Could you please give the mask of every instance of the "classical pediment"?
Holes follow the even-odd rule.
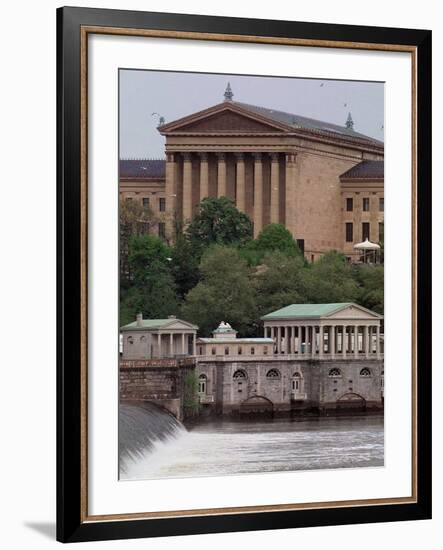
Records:
[[[224,111],[183,126],[178,130],[181,132],[204,133],[262,133],[277,132],[281,134],[282,130],[276,128],[240,114],[228,111]]]
[[[197,327],[185,321],[178,319],[161,327],[161,330],[179,330],[177,331],[184,330],[188,330],[197,329]]]
[[[379,319],[383,317],[374,312],[356,304],[351,304],[327,316],[328,319],[359,319],[363,320],[374,319]]]
[[[253,133],[281,133],[289,130],[286,126],[263,116],[257,115],[233,104],[227,103],[223,103],[214,107],[187,117],[169,123],[159,128],[160,133],[168,135],[188,133],[197,134],[207,134],[211,133],[220,134]]]

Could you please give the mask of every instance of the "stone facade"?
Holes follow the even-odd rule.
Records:
[[[170,412],[179,420],[183,420],[185,416],[183,394],[186,375],[194,370],[195,362],[191,360],[158,359],[160,360],[139,360],[135,361],[125,360],[120,360],[119,379],[120,401],[151,401]]]
[[[237,332],[227,323],[221,322],[211,338],[198,338],[194,351],[187,356],[174,352],[166,345],[165,354],[159,358],[147,358],[144,345],[128,344],[126,338],[134,336],[137,340],[150,335],[155,342],[163,331],[166,342],[170,342],[174,330],[196,333],[197,327],[179,319],[143,320],[139,315],[136,322],[123,327],[123,356],[120,366],[120,399],[125,400],[151,400],[183,419],[184,381],[186,373],[193,372],[201,414],[219,415],[264,413],[275,414],[318,414],[353,410],[364,411],[383,409],[384,395],[383,336],[379,331],[383,317],[356,304],[345,303],[341,304],[293,304],[263,317],[265,332],[270,332],[270,338],[237,338]]]
[[[207,386],[201,386],[200,398],[204,414],[232,414],[270,412],[274,414],[305,412],[328,412],[355,409],[363,411],[383,409],[383,360],[372,359],[364,362],[358,361],[297,361],[290,358],[261,359],[254,361],[208,361],[202,358],[197,362],[196,373],[200,380],[204,379]]]
[[[167,240],[173,241],[177,225],[186,226],[196,214],[200,201],[206,197],[227,196],[234,201],[238,209],[246,213],[253,220],[255,237],[268,223],[282,223],[288,228],[303,249],[307,260],[314,261],[326,251],[335,249],[344,252],[353,262],[359,259],[352,246],[360,240],[362,223],[369,223],[370,241],[380,241],[379,224],[383,222],[383,211],[378,209],[383,195],[383,168],[384,148],[383,143],[353,131],[352,125],[344,127],[233,101],[230,95],[225,101],[208,109],[160,126],[158,131],[165,137],[164,186],[153,191],[151,179],[144,190],[142,183],[136,188],[127,177],[122,183],[120,190],[124,197],[142,200],[143,194],[157,193],[164,200],[165,210],[161,213],[161,230]],[[378,162],[381,174],[371,180],[366,173],[341,178],[360,165],[369,166]],[[359,199],[368,197],[371,203],[369,212],[362,215],[358,207]],[[354,223],[353,241],[346,239],[346,223]],[[355,210],[348,211],[346,199],[355,198]]]

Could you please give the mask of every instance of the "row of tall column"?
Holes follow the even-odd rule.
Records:
[[[199,180],[200,184],[199,195],[200,201],[204,198],[209,196],[209,154],[215,154],[217,158],[217,197],[226,196],[228,184],[227,177],[227,160],[225,152],[210,153],[206,152],[168,153],[166,161],[166,194],[173,211],[177,211],[177,206],[181,206],[182,222],[186,225],[192,219],[193,203],[193,175],[192,164],[193,154],[199,156],[200,168]],[[264,209],[263,200],[264,181],[263,176],[263,161],[264,155],[270,155],[270,223],[279,223],[280,219],[280,153],[256,153],[235,152],[236,169],[235,174],[236,196],[236,206],[242,213],[246,211],[245,155],[250,153],[253,157],[253,186],[254,190],[253,213],[254,232],[255,236],[262,230]],[[293,185],[288,185],[293,179],[293,166],[295,162],[295,153],[285,153],[286,188],[286,202],[291,199],[294,192]],[[178,174],[179,165],[177,155],[181,156],[183,160],[182,174]],[[181,200],[181,205],[176,202]],[[181,185],[182,189],[177,188]]]
[[[325,355],[332,357],[338,355],[343,358],[348,357],[360,357],[362,353],[366,358],[375,356],[379,358],[382,352],[379,325],[302,325],[295,326],[277,326],[265,327],[265,337],[270,337],[275,340],[275,354],[298,354],[321,358]]]
[[[181,349],[181,355],[189,355],[189,336],[192,336],[192,355],[196,355],[196,334],[191,334],[181,333],[181,335],[176,333],[157,333],[156,337],[157,339],[157,349],[156,356],[159,357],[168,356],[173,357],[180,353],[180,347]],[[166,355],[163,351],[164,347],[161,343],[165,344],[165,338],[167,342],[166,346],[167,350]],[[178,338],[180,342],[176,342]],[[174,347],[174,340],[176,345]]]

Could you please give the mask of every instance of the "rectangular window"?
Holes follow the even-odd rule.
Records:
[[[305,240],[303,239],[296,239],[298,247],[303,255],[304,255],[305,249]]]
[[[351,222],[349,222],[345,224],[346,234],[346,242],[353,242],[353,223]]]
[[[251,347],[251,355],[254,355],[255,353],[255,348],[253,347]]]
[[[164,198],[159,198],[159,211],[164,213],[166,204],[166,199]]]
[[[369,240],[370,238],[370,223],[368,222],[363,222],[362,225],[362,239],[363,241],[367,239]]]
[[[229,347],[225,347],[224,353],[226,354],[224,355],[229,355]]]
[[[379,210],[380,212],[384,212],[384,198],[379,198]]]
[[[150,199],[146,197],[145,196],[142,200],[143,207],[148,208],[150,205]]]
[[[368,212],[370,208],[370,199],[368,198],[364,198],[362,199],[363,203],[363,211]]]
[[[161,238],[165,238],[165,223],[161,222],[158,225],[158,236]]]
[[[347,198],[346,201],[346,211],[353,211],[353,198]]]
[[[216,355],[216,348],[214,347],[212,347],[211,351],[212,355]]]

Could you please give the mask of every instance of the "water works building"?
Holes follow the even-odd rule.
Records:
[[[350,115],[343,126],[234,100],[234,95],[228,84],[222,102],[174,121],[159,125],[158,130],[165,138],[165,159],[120,160],[120,193],[127,200],[138,200],[152,209],[155,220],[150,230],[169,241],[173,241],[174,225],[179,222],[185,226],[193,219],[202,198],[226,196],[234,201],[238,209],[246,213],[253,222],[255,237],[268,223],[282,223],[289,229],[310,262],[332,249],[344,252],[351,261],[359,260],[360,254],[353,246],[367,239],[375,244],[381,240],[384,215],[384,143],[356,131]]]
[[[361,411],[382,409],[384,397],[384,384],[382,316],[353,303],[332,304],[293,304],[262,317],[265,333],[263,338],[239,338],[234,328],[224,321],[214,330],[212,338],[196,338],[197,327],[181,320],[150,320],[145,322],[141,319],[122,328],[123,340],[123,354],[121,364],[121,398],[126,399],[144,399],[154,401],[161,395],[163,406],[172,399],[176,400],[175,410],[180,410],[180,389],[183,385],[183,372],[192,369],[198,384],[198,396],[203,414],[257,413],[261,412],[286,413],[308,411],[324,412],[350,409]],[[144,347],[147,341],[152,342],[152,348]]]

